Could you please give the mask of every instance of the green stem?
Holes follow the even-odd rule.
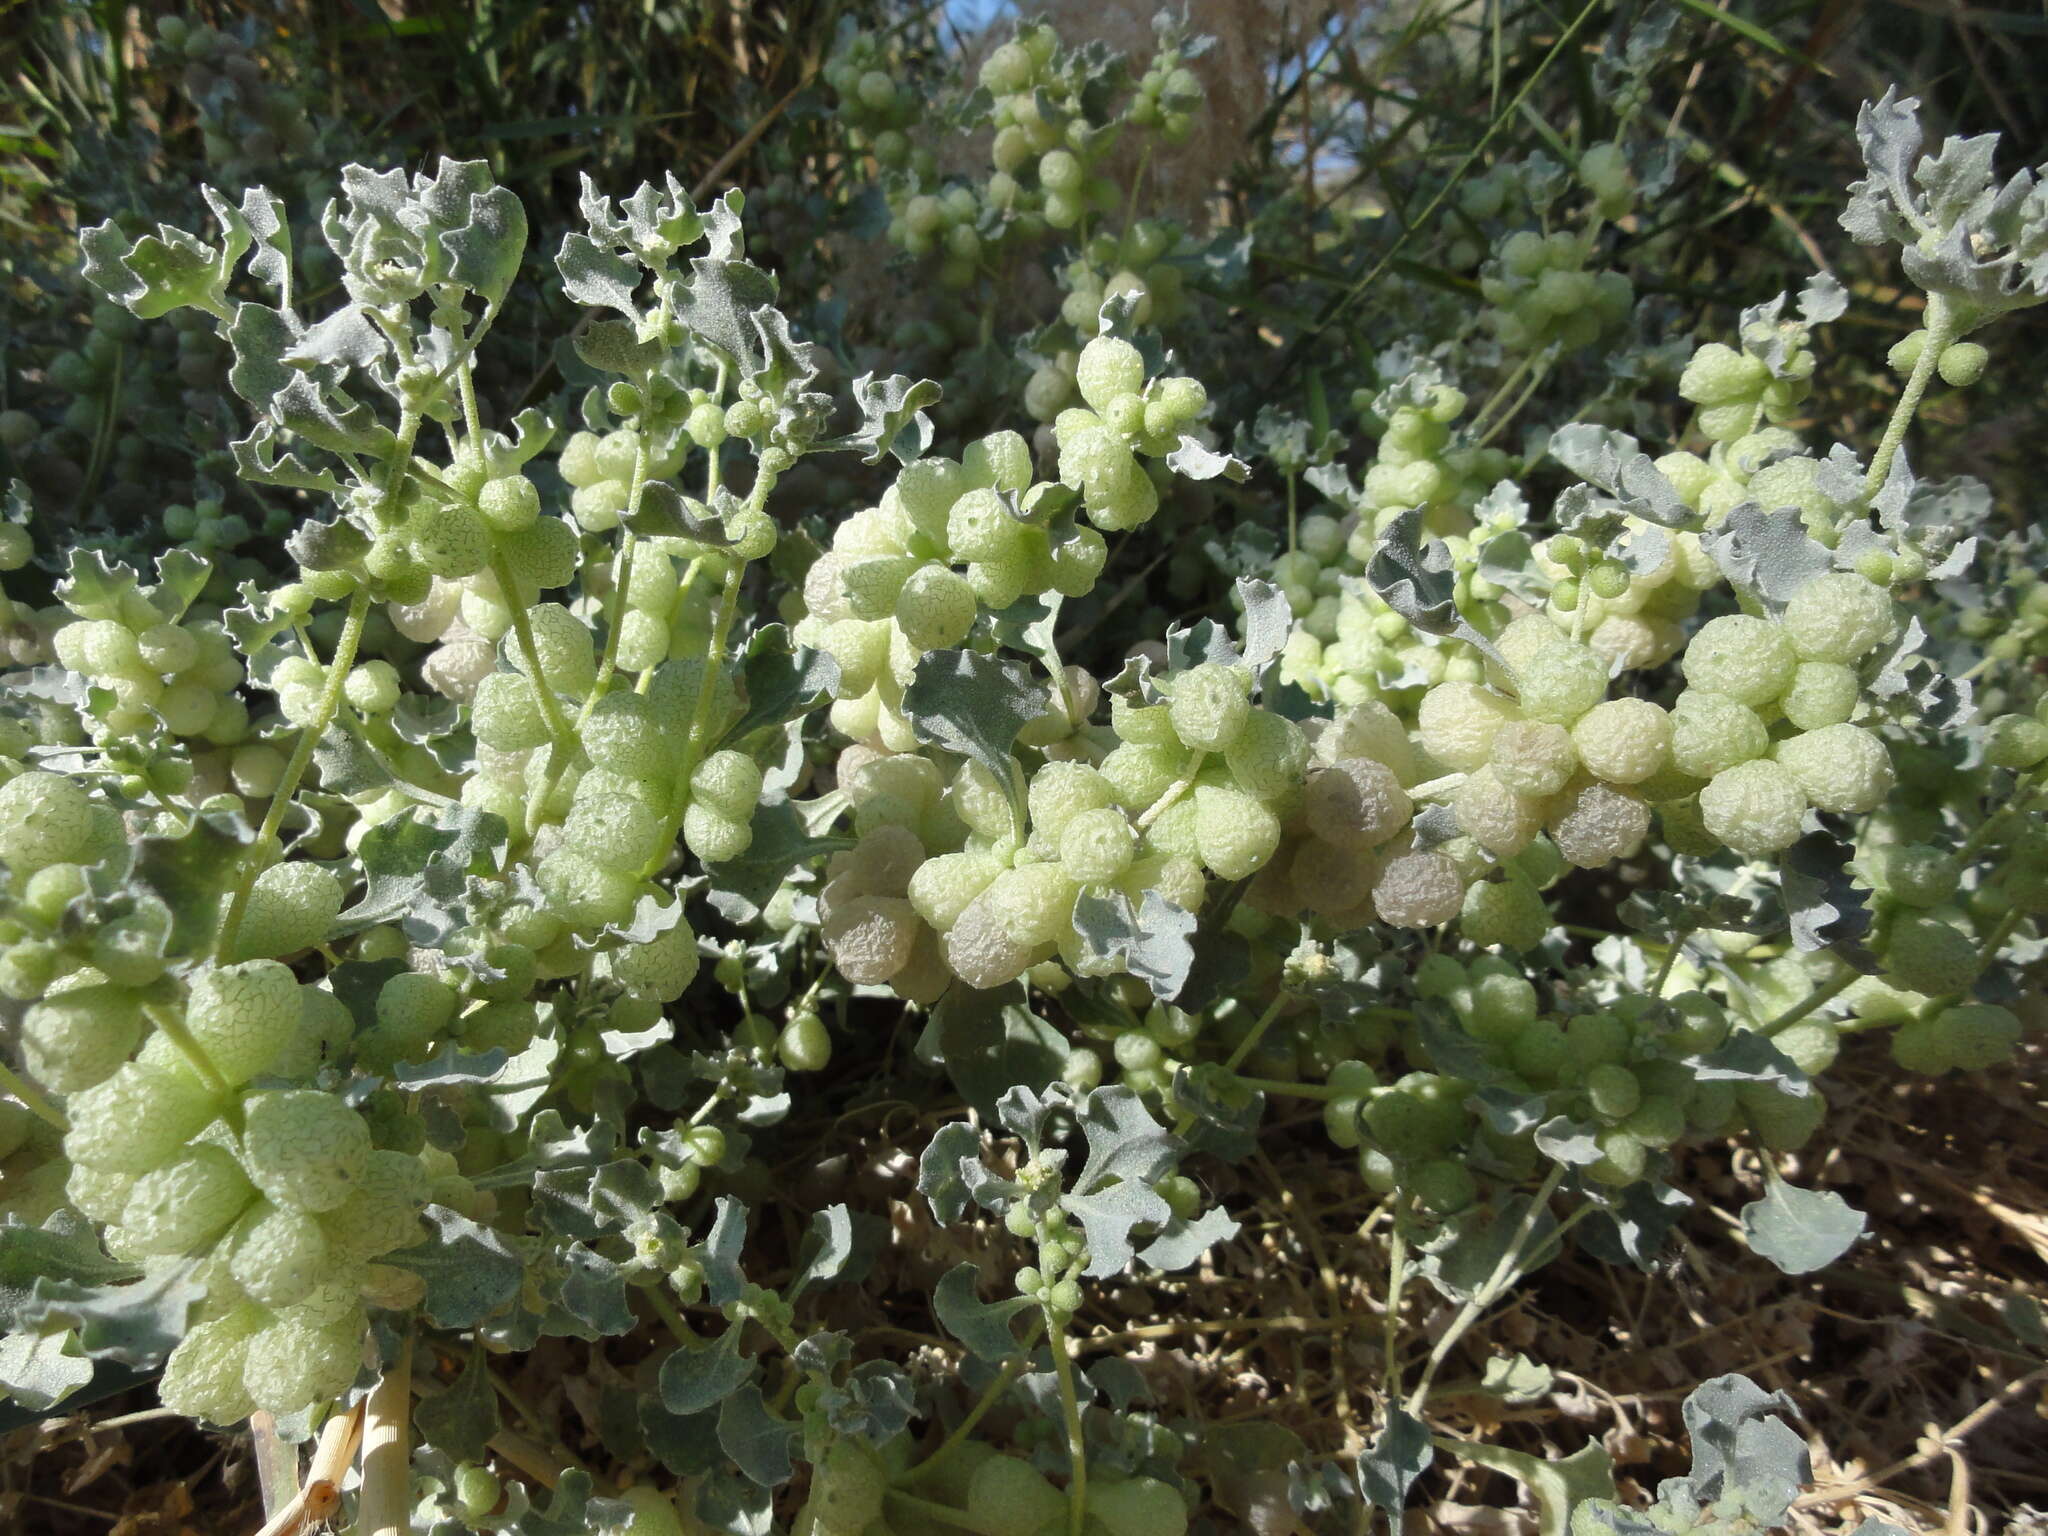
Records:
[[[1206,755],[1204,751],[1196,750],[1191,755],[1181,777],[1168,787],[1152,805],[1135,822],[1136,830],[1143,832],[1192,787]]]
[[[1232,1072],[1255,1049],[1276,1018],[1288,995],[1283,991],[1275,997],[1223,1064],[1223,1071]],[[1191,1110],[1182,1109],[1177,1117],[1174,1132],[1176,1136],[1185,1135],[1195,1122],[1196,1116]],[[1302,1091],[1303,1085],[1272,1082],[1270,1090],[1284,1093]],[[1240,1079],[1253,1087],[1269,1087],[1268,1081],[1261,1079]],[[1325,1096],[1313,1089],[1306,1089],[1302,1096],[1311,1097]]]
[[[713,1113],[727,1096],[727,1089],[722,1085],[717,1087],[688,1119],[686,1124],[693,1127],[701,1124],[708,1120]]]
[[[675,1304],[663,1291],[660,1285],[642,1287],[642,1294],[678,1342],[686,1348],[694,1347],[702,1342],[701,1338],[688,1324]]]
[[[353,665],[368,615],[371,599],[367,586],[359,586],[353,596],[314,714],[303,729],[272,797],[263,821],[246,857],[222,927],[214,956],[223,964],[230,956],[256,878],[267,865],[276,835],[319,740],[323,737],[341,705],[346,678]],[[409,437],[401,440],[409,451]]]
[[[1516,365],[1471,415],[1467,428],[1468,435],[1477,434],[1494,410],[1520,382],[1541,354],[1531,351],[1523,355]],[[1485,440],[1481,438],[1474,445],[1478,446]]]
[[[1399,1315],[1407,1271],[1407,1243],[1403,1209],[1397,1204],[1393,1214],[1393,1231],[1389,1255],[1389,1284],[1384,1319],[1383,1342],[1383,1394],[1389,1402],[1398,1395],[1399,1361]]]
[[[239,1099],[204,1047],[191,1035],[182,1018],[165,1008],[152,1006],[145,1009],[145,1015],[158,1030],[170,1039],[208,1088],[221,1099],[224,1117],[237,1132],[241,1129],[242,1119]]]
[[[1463,772],[1456,772],[1410,787],[1407,792],[1411,800],[1420,800],[1438,798],[1456,791],[1470,775]]]
[[[914,1485],[924,1480],[966,1445],[973,1430],[985,1415],[993,1409],[1009,1386],[1027,1369],[1035,1343],[1034,1339],[1026,1342],[1021,1351],[1005,1363],[991,1383],[961,1421],[930,1456],[894,1479],[899,1486]]]
[[[1044,1313],[1061,1400],[1063,1417],[1067,1434],[1071,1473],[1068,1490],[1069,1536],[1083,1536],[1087,1494],[1087,1468],[1085,1442],[1081,1414],[1063,1322],[1048,1308]]]
[[[2016,787],[2014,794],[2004,806],[1986,818],[1957,849],[1958,860],[1967,860],[1980,850],[1997,833],[2002,833],[2004,824],[2017,815],[2023,815],[2030,810],[2034,799],[2038,797],[2042,786],[2038,784],[2030,787]]]
[[[1602,7],[1599,0],[1589,0],[1562,30],[1503,112],[1498,111],[1449,176],[1415,218],[1405,223],[1400,234],[1380,255],[1372,267],[1348,285],[1345,291],[1327,303],[1312,325],[1299,335],[1284,357],[1279,373],[1285,374],[1329,327],[1376,282],[1417,231],[1435,228],[1434,217],[1439,207],[1449,198],[1506,123],[1515,116],[1555,61],[1573,47],[1576,34]]]
[[[1873,459],[1864,487],[1865,499],[1873,498],[1885,483],[1892,462],[1901,445],[1938,364],[1939,358],[1954,335],[1955,319],[1948,302],[1941,294],[1929,296],[1926,308],[1925,340],[1908,381],[1898,400]]]
[[[66,1117],[36,1089],[4,1064],[0,1062],[0,1088],[11,1094],[31,1113],[61,1133],[69,1130]]]
[[[503,553],[494,550],[490,567],[507,602],[516,643],[524,660],[554,748],[559,755],[566,755],[574,747],[574,738],[546,676],[525,607],[521,603],[516,579]]]
[[[1340,1097],[1353,1096],[1331,1086],[1245,1076],[1240,1074],[1236,1079],[1241,1085],[1272,1095],[1307,1099],[1328,1103]]]
[[[541,828],[576,749],[576,742],[542,664],[527,612],[521,603],[513,575],[502,553],[494,549],[491,568],[507,601],[514,635],[550,738],[549,770],[541,792],[527,807],[525,831],[529,839]]]
[[[707,448],[707,461],[703,499],[707,507],[715,507],[715,495],[721,483],[721,449],[715,446]],[[724,394],[728,384],[729,371],[726,363],[719,362],[711,399],[723,409],[724,403]]]
[[[621,519],[619,548],[615,557],[612,590],[607,605],[607,628],[603,654],[591,693],[585,703],[579,724],[586,722],[597,701],[605,695],[615,672],[619,638],[637,545],[630,523],[637,514],[647,481],[650,459],[646,433],[636,434],[636,456],[629,484],[627,503]]]
[[[707,640],[703,671],[694,705],[681,778],[685,787],[703,756],[716,689],[713,684],[737,616],[738,595],[745,568],[743,563],[735,563],[726,574],[711,632]]]
[[[1682,930],[1674,935],[1658,972],[1649,990],[1649,997],[1654,1000],[1660,998],[1686,942],[1692,937],[1692,930]]]
[[[1860,973],[1844,963],[1838,975],[1809,994],[1803,1001],[1790,1007],[1761,1026],[1759,1032],[1768,1036],[1773,1035],[1804,1019],[1838,996],[1857,980]]]
[[[465,357],[457,371],[457,379],[467,436],[474,441],[480,439],[481,431],[480,412],[473,379],[473,369],[469,358]],[[478,449],[481,453],[481,444],[479,440]]]
[[[1224,1071],[1234,1071],[1256,1048],[1277,1017],[1289,994],[1283,991],[1276,996],[1224,1062]]]
[[[1132,177],[1123,224],[1123,232],[1119,239],[1119,260],[1124,261],[1127,257],[1127,244],[1136,219],[1136,209],[1142,184],[1148,169],[1154,146],[1148,141],[1142,148],[1137,167]]]
[[[1564,1164],[1554,1164],[1530,1203],[1513,1237],[1488,1279],[1463,1307],[1432,1350],[1421,1377],[1405,1405],[1407,1413],[1419,1417],[1436,1374],[1454,1346],[1520,1272],[1523,1250],[1564,1176]]]
[[[637,550],[637,542],[631,530],[622,528],[620,545],[615,555],[613,574],[613,590],[607,603],[605,644],[593,685],[579,715],[579,727],[588,720],[598,701],[605,696],[616,671],[620,629],[624,615],[626,591],[630,583]]]
[[[95,436],[81,500],[89,501],[96,496],[111,448],[115,426],[119,417],[120,399],[125,373],[126,347],[118,347],[115,352],[113,369],[99,427]]]
[[[1984,941],[1979,952],[1979,963],[1980,969],[1995,960],[1998,952],[2024,919],[2027,914],[2016,906],[2007,910]]]
[[[1477,437],[1472,444],[1474,450],[1485,447],[1517,416],[1546,376],[1555,357],[1554,350],[1547,349],[1541,356],[1543,360],[1511,404],[1489,425],[1485,433]]]
[[[676,781],[675,794],[669,818],[669,834],[643,874],[650,878],[667,856],[688,806],[691,780],[704,754],[717,673],[736,614],[739,589],[745,566],[736,562],[727,573],[711,632],[708,638],[691,723]]]

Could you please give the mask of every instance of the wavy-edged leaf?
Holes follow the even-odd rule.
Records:
[[[1868,1219],[1833,1191],[1805,1191],[1772,1174],[1763,1198],[1745,1205],[1742,1212],[1743,1233],[1751,1249],[1788,1275],[1803,1275],[1825,1267],[1842,1257],[1863,1233]]]
[[[1032,1298],[1014,1295],[993,1303],[982,1302],[978,1295],[979,1268],[971,1263],[962,1263],[949,1270],[933,1290],[933,1313],[947,1332],[964,1344],[973,1355],[998,1366],[1019,1352],[1022,1347],[1012,1329],[1012,1320],[1038,1305]]]
[[[427,1284],[422,1310],[437,1327],[456,1329],[472,1328],[514,1301],[519,1294],[525,1267],[500,1234],[444,1206],[430,1203],[421,1214],[434,1234],[424,1243],[390,1254],[383,1261],[419,1274]]]

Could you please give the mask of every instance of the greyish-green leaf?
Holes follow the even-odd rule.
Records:
[[[392,1254],[384,1261],[419,1274],[427,1284],[422,1310],[436,1326],[457,1329],[474,1327],[518,1297],[524,1267],[501,1235],[446,1207],[430,1203],[421,1214],[434,1233],[427,1241]]]
[[[928,1202],[936,1219],[943,1225],[950,1225],[961,1219],[970,1203],[970,1190],[961,1173],[962,1161],[979,1162],[980,1134],[965,1121],[952,1121],[940,1128],[933,1136],[920,1158],[920,1169],[917,1186]]]
[[[1744,1235],[1751,1248],[1787,1275],[1807,1274],[1833,1263],[1845,1254],[1865,1229],[1867,1218],[1832,1191],[1808,1191],[1771,1176],[1763,1199],[1746,1204],[1742,1212]]]
[[[720,1446],[747,1477],[764,1488],[774,1488],[789,1480],[793,1470],[792,1450],[800,1436],[799,1425],[771,1413],[757,1383],[748,1382],[727,1395],[719,1407],[717,1430]]]
[[[1386,1513],[1395,1529],[1399,1529],[1408,1491],[1433,1463],[1435,1452],[1427,1426],[1400,1407],[1388,1406],[1386,1425],[1368,1446],[1358,1454],[1356,1471],[1359,1492],[1369,1505]]]
[[[753,1376],[757,1362],[740,1354],[738,1345],[741,1329],[735,1324],[714,1342],[704,1342],[679,1348],[664,1361],[657,1380],[663,1405],[672,1415],[687,1416],[715,1406]]]
[[[978,1294],[979,1268],[971,1263],[962,1263],[949,1270],[933,1290],[933,1311],[941,1325],[976,1356],[992,1364],[1001,1364],[1017,1353],[1020,1347],[1012,1328],[1013,1319],[1037,1306],[1032,1298],[1013,1295],[995,1303],[982,1302]]]
[[[1022,725],[1047,713],[1048,690],[1033,681],[1025,664],[959,649],[931,651],[918,660],[913,679],[903,694],[903,712],[918,740],[973,760],[988,770],[999,784],[1011,784],[1013,773],[1010,750]]]
[[[1064,1035],[1030,1009],[1021,983],[983,991],[955,984],[933,1010],[932,1027],[947,1074],[964,1099],[985,1115],[992,1115],[1003,1094],[1016,1085],[1038,1085],[1057,1079],[1069,1050]]]

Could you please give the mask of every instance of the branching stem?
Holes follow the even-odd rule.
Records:
[[[1553,1164],[1529,1205],[1512,1238],[1489,1277],[1460,1310],[1432,1350],[1421,1377],[1405,1404],[1408,1414],[1419,1416],[1438,1371],[1454,1346],[1520,1273],[1527,1245],[1565,1173],[1564,1164]],[[1574,1219],[1592,1207],[1588,1206],[1574,1214]]]
[[[244,861],[216,946],[216,960],[225,963],[232,954],[234,944],[256,878],[268,864],[280,825],[311,759],[314,748],[332,722],[342,702],[345,681],[359,647],[370,606],[368,587],[359,586],[353,596],[327,677],[312,717],[307,721],[271,799],[268,810]],[[401,440],[408,452],[410,437]],[[408,418],[416,428],[418,418]]]
[[[1004,1393],[1028,1367],[1036,1340],[1035,1334],[1002,1367],[993,1381],[933,1454],[899,1476],[895,1481],[901,1486],[913,1486],[928,1477],[970,1441],[971,1433],[985,1415],[995,1407]]]

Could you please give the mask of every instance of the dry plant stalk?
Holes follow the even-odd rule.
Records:
[[[353,1457],[363,1427],[365,1404],[358,1403],[346,1412],[328,1419],[308,1468],[306,1481],[297,1494],[258,1531],[255,1536],[294,1536],[330,1518],[340,1504],[342,1480]]]

